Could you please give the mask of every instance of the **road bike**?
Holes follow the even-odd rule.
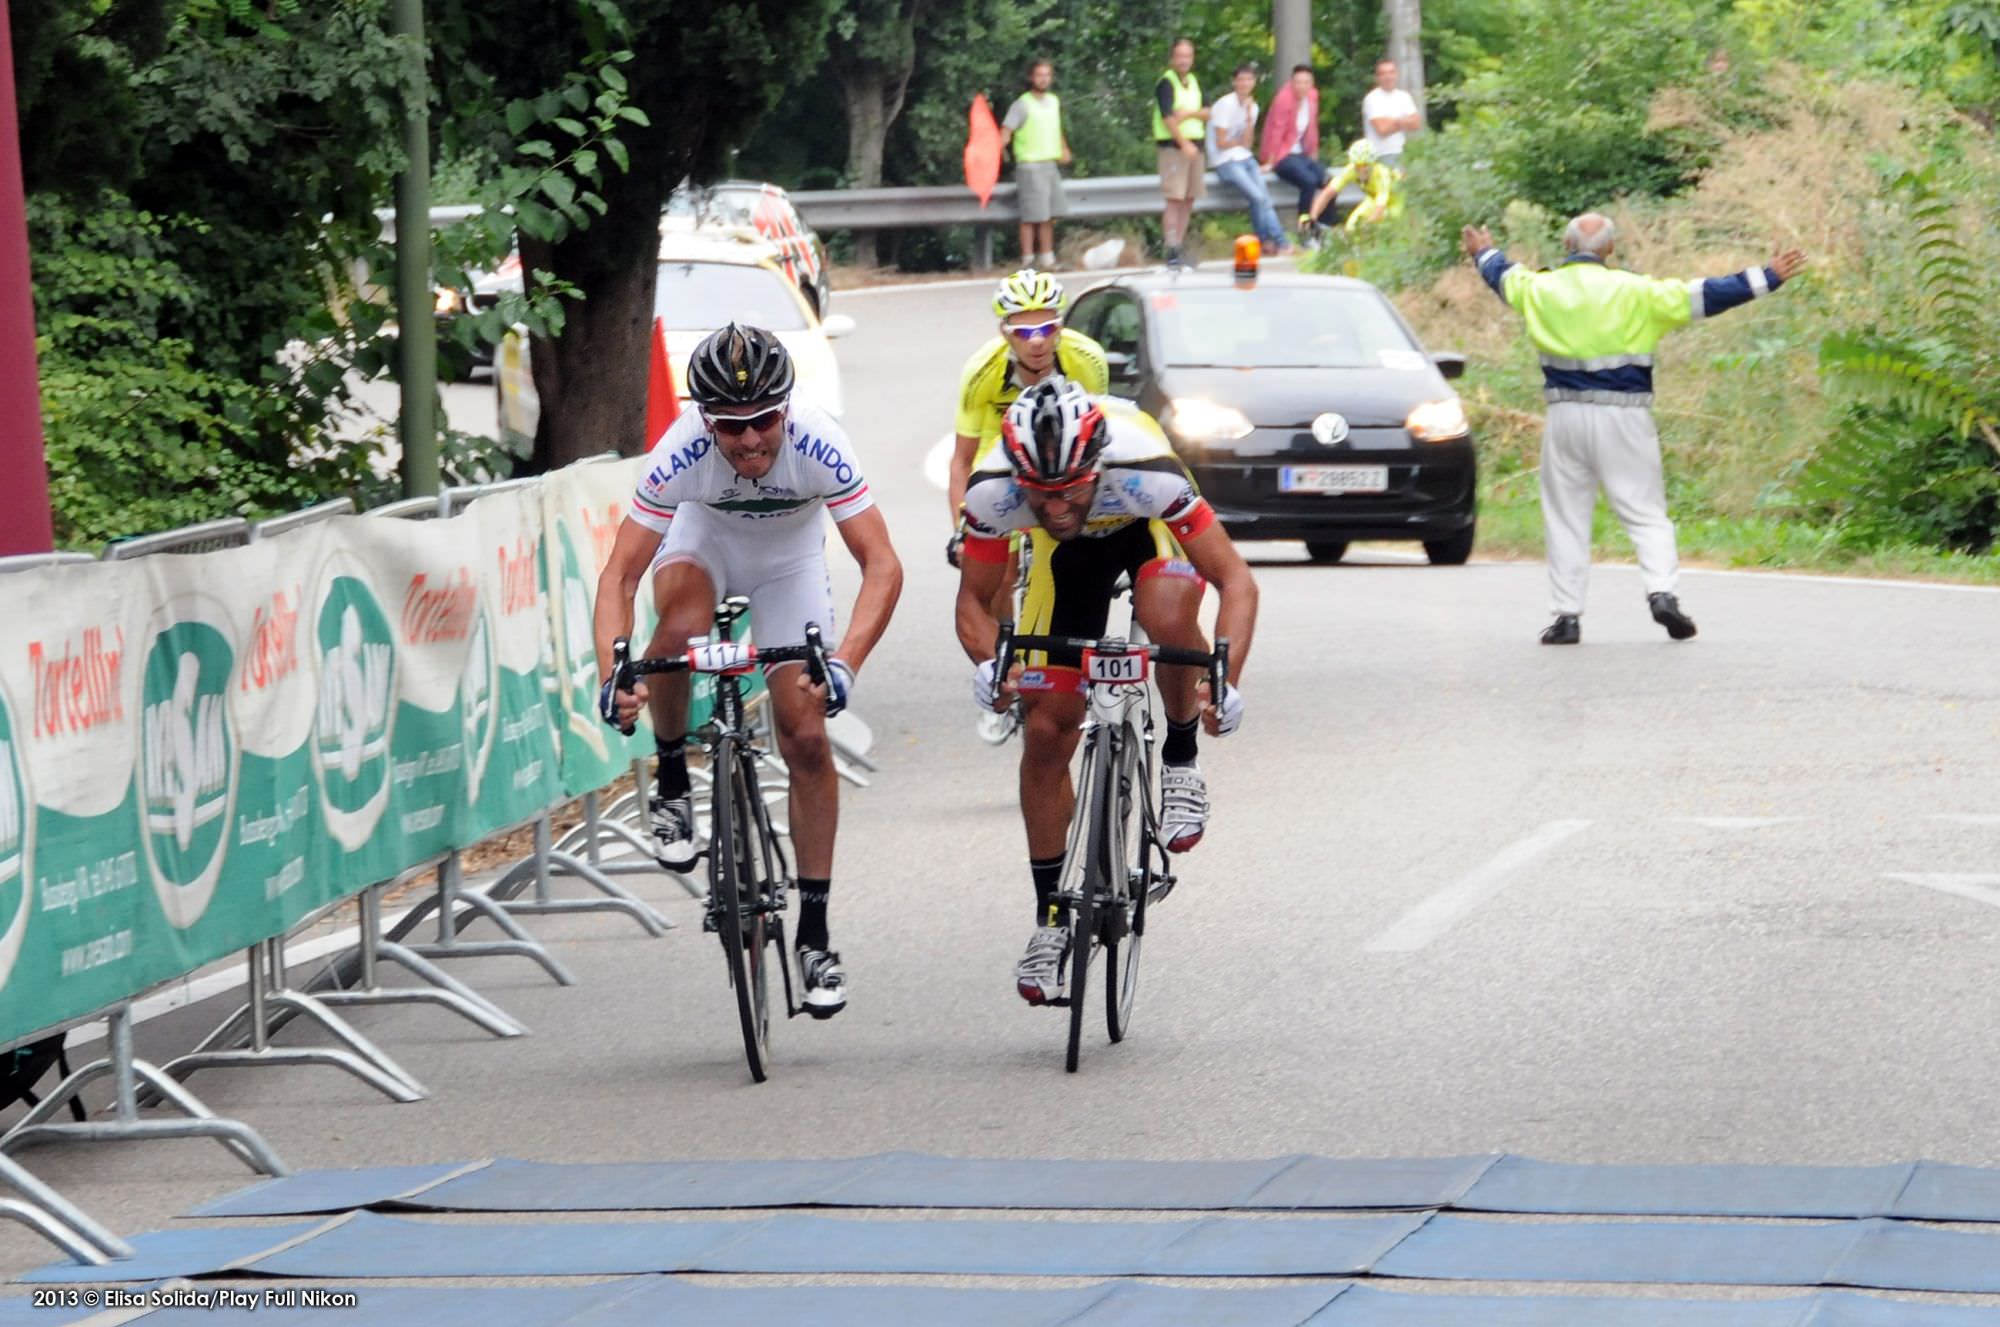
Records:
[[[814,685],[825,685],[827,673],[825,646],[817,624],[808,624],[803,645],[763,648],[733,638],[737,622],[748,611],[748,599],[732,596],[717,607],[713,636],[691,642],[685,656],[633,660],[627,637],[614,640],[612,661],[619,691],[630,691],[643,676],[686,671],[714,676],[713,717],[694,734],[706,753],[711,803],[706,857],[708,890],[703,930],[719,935],[739,1016],[746,1058],[754,1081],[765,1082],[769,1072],[770,989],[772,968],[779,974],[788,1018],[804,1012],[795,997],[783,917],[793,877],[788,855],[772,822],[758,771],[765,752],[756,746],[739,680],[762,665],[802,661]]]
[[[1089,970],[1095,952],[1104,958],[1106,1031],[1113,1044],[1125,1039],[1136,1000],[1138,965],[1149,905],[1165,897],[1177,883],[1159,833],[1154,725],[1149,682],[1154,665],[1207,668],[1212,695],[1222,696],[1230,642],[1219,638],[1212,653],[1151,644],[1135,620],[1126,636],[1094,640],[1063,636],[1015,635],[1012,623],[1002,622],[996,646],[997,676],[1008,677],[1017,651],[1080,650],[1088,701],[1076,798],[1056,898],[1072,920],[1065,1001],[1070,1013],[1065,1069],[1078,1070]]]

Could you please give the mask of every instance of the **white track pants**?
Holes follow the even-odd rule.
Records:
[[[1677,590],[1678,566],[1674,527],[1666,512],[1661,455],[1656,427],[1649,408],[1555,401],[1547,409],[1540,473],[1552,610],[1559,614],[1581,614],[1590,572],[1592,516],[1600,486],[1634,545],[1647,594]]]

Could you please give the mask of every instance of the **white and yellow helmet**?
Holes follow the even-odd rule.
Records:
[[[993,303],[994,316],[1003,320],[1014,313],[1047,310],[1060,314],[1066,302],[1065,292],[1061,283],[1054,275],[1031,268],[1024,268],[1008,275],[998,284]]]

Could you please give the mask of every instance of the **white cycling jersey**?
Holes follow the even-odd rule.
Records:
[[[847,436],[829,412],[794,397],[784,425],[785,442],[768,475],[756,480],[743,478],[729,465],[699,409],[685,411],[651,449],[629,513],[637,523],[664,534],[670,531],[678,507],[694,503],[734,522],[790,526],[816,524],[821,505],[839,523],[871,508],[873,499]]]

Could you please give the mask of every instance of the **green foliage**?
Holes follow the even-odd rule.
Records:
[[[2000,532],[2000,378],[1989,350],[2000,323],[1977,276],[1981,258],[1964,235],[1952,189],[1934,166],[1900,175],[1887,191],[1899,203],[1900,232],[1914,237],[1906,262],[1915,291],[1909,326],[1893,337],[1873,328],[1828,335],[1820,345],[1821,374],[1848,400],[1837,429],[1800,470],[1799,493],[1829,516],[1844,540],[1860,547],[1911,539],[1951,548],[1986,551]]]

